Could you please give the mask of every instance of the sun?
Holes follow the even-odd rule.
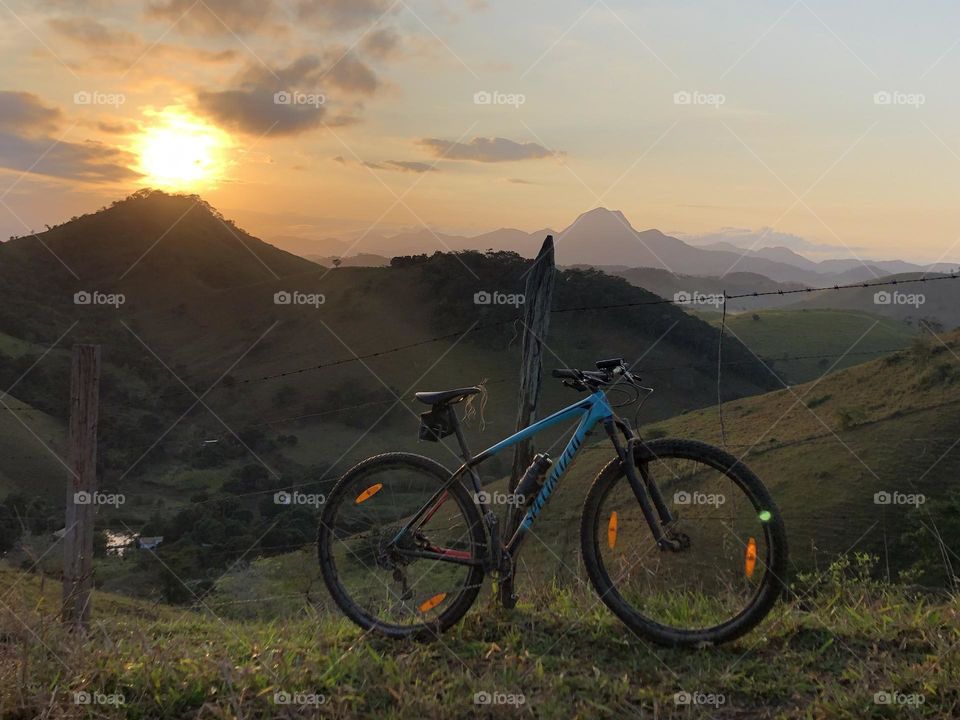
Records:
[[[153,186],[174,189],[185,189],[214,184],[221,176],[224,169],[224,152],[229,144],[229,138],[222,130],[201,120],[179,112],[165,112],[155,116],[155,124],[146,128],[137,140],[141,170]]]

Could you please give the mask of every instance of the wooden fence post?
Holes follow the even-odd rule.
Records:
[[[66,496],[66,518],[64,542],[63,589],[62,617],[64,622],[83,626],[90,617],[90,595],[92,587],[92,566],[94,521],[96,508],[95,495],[98,489],[96,475],[101,347],[92,345],[75,345],[73,349],[71,377],[69,438],[69,470]]]
[[[542,382],[542,362],[545,341],[547,336],[554,284],[555,262],[553,236],[548,234],[527,276],[525,288],[524,327],[522,346],[521,377],[516,430],[529,426],[535,420]],[[509,488],[512,493],[523,474],[532,462],[534,451],[532,439],[516,444]],[[520,508],[514,508],[508,514],[503,539],[508,541],[518,526],[523,514]],[[511,578],[500,584],[501,602],[508,607],[513,607],[513,582]]]

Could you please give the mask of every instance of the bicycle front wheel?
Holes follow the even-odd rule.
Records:
[[[581,544],[586,570],[602,601],[633,631],[645,638],[664,645],[703,645],[730,641],[750,631],[766,616],[782,591],[787,567],[786,535],[781,514],[758,478],[731,454],[701,442],[661,438],[637,447],[635,461],[642,484],[657,486],[673,520],[662,529],[674,542],[673,550],[659,548],[619,459],[610,462],[597,476],[586,499],[581,520]]]
[[[455,482],[434,502],[419,529],[397,544],[392,543],[402,528],[429,502],[451,475],[444,467],[426,457],[405,453],[389,453],[367,459],[348,471],[333,489],[322,512],[318,534],[318,553],[323,578],[335,602],[350,619],[365,629],[393,637],[434,638],[464,615],[478,594],[484,575],[482,564],[486,551],[485,531],[474,500],[461,482]]]

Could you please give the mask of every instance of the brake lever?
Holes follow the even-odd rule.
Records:
[[[578,381],[567,380],[563,380],[562,384],[569,388],[573,389],[579,392],[583,392],[587,390],[586,386],[582,383]]]

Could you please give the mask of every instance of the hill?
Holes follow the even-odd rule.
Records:
[[[800,568],[849,549],[868,550],[882,555],[886,575],[922,568],[924,583],[948,584],[953,561],[944,562],[942,542],[953,548],[957,540],[952,503],[960,494],[956,479],[960,466],[960,451],[955,440],[960,434],[960,333],[947,336],[922,339],[909,350],[834,372],[824,378],[760,396],[725,403],[726,444],[761,477],[784,512],[794,560]],[[717,410],[695,411],[645,428],[648,434],[698,438],[722,444]],[[876,493],[899,493],[901,497],[924,495],[925,502],[896,506],[877,501]]]
[[[781,290],[791,290],[807,287],[803,284],[790,282],[776,282],[760,274],[747,272],[733,272],[721,278],[708,276],[678,275],[666,270],[654,268],[600,268],[611,274],[622,277],[632,284],[646,289],[664,298],[672,300],[681,293],[691,296],[718,296],[725,292],[730,295],[752,292],[771,292]],[[727,302],[729,312],[742,312],[775,307],[781,307],[795,301],[791,296],[768,295],[768,296],[736,298]],[[719,305],[703,304],[693,304],[691,308],[699,311],[720,310]]]
[[[827,291],[815,294],[789,307],[793,308],[827,308],[851,310],[871,313],[917,325],[922,321],[933,323],[934,328],[954,329],[960,326],[960,281],[948,280],[929,282],[910,282],[899,287],[869,288],[853,288],[839,293]],[[893,275],[882,278],[886,281],[908,281],[946,277],[942,274],[913,272]]]
[[[726,447],[750,466],[770,490],[784,514],[791,549],[792,573],[822,569],[840,554],[854,551],[878,554],[877,576],[949,588],[958,561],[953,553],[960,539],[957,511],[960,507],[960,443],[960,332],[939,339],[919,338],[911,348],[831,373],[816,381],[724,403],[726,443],[722,435],[716,406],[653,422],[641,412],[642,436],[691,438]],[[597,473],[613,457],[608,441],[598,438],[594,445],[586,446],[548,503],[535,530],[539,542],[527,543],[519,558],[519,575],[533,582],[575,583],[579,561],[579,539],[569,528],[577,525],[586,492]],[[899,493],[901,497],[923,494],[924,504],[877,504],[875,493]],[[504,491],[505,479],[492,486]]]
[[[390,265],[390,258],[379,255],[365,254],[350,255],[345,257],[314,255],[307,254],[303,257],[326,267],[335,267],[335,260],[339,260],[342,267],[382,267]]]
[[[790,540],[794,574],[825,567],[839,555],[854,550],[874,553],[883,559],[875,569],[878,577],[922,582],[939,588],[950,584],[950,565],[944,566],[940,539],[952,549],[960,536],[956,516],[960,498],[956,477],[960,469],[960,369],[960,335],[953,335],[942,345],[934,338],[918,339],[910,349],[840,370],[818,380],[778,391],[725,403],[726,447],[750,466],[770,489],[783,511]],[[577,526],[586,492],[597,473],[613,457],[608,441],[599,438],[578,457],[550,500],[535,528],[536,542],[527,543],[518,559],[518,575],[524,584],[557,584],[563,587],[579,584],[579,539],[569,528]],[[215,585],[215,596],[230,604],[252,592],[264,597],[284,597],[314,588],[319,580],[317,565],[283,557],[255,561],[250,568],[228,573]],[[715,406],[653,423],[641,412],[643,436],[692,438],[723,445]],[[927,502],[919,506],[874,504],[876,492],[925,495]],[[264,604],[260,610],[273,618],[292,612],[286,602]],[[491,481],[490,490],[506,492],[506,477]],[[438,457],[441,462],[452,466],[451,458]],[[481,466],[482,478],[491,479]]]
[[[20,237],[0,245],[0,276],[7,301],[17,292],[28,294],[23,300],[39,300],[34,311],[51,306],[61,310],[73,304],[73,293],[80,291],[125,294],[124,306],[137,309],[159,305],[168,306],[174,301],[189,302],[205,292],[220,291],[262,281],[266,277],[276,278],[316,270],[314,263],[278,249],[243,232],[197,196],[182,196],[144,190],[97,212],[78,217],[42,233]],[[9,307],[3,308],[9,319]]]
[[[284,486],[327,488],[350,463],[385,449],[422,451],[450,463],[455,453],[449,445],[424,445],[417,442],[418,413],[426,409],[412,399],[413,392],[486,382],[487,394],[467,432],[472,447],[483,447],[508,434],[515,423],[522,311],[516,303],[476,303],[478,292],[505,298],[521,293],[529,262],[512,253],[466,253],[398,258],[388,267],[323,268],[243,234],[197,198],[140,192],[124,202],[32,237],[0,245],[0,308],[0,379],[19,403],[42,409],[64,435],[71,344],[90,341],[103,346],[100,437],[101,489],[127,498],[122,507],[101,508],[98,525],[119,532],[164,535],[174,552],[181,550],[188,577],[205,578],[210,566],[227,565],[251,544],[274,553],[312,535],[307,517],[275,517],[261,504]],[[660,389],[647,407],[652,417],[663,418],[710,403],[717,330],[671,305],[642,305],[657,297],[622,280],[596,271],[565,270],[557,273],[556,309],[639,302],[629,309],[555,313],[550,323],[548,366],[591,366],[595,360],[613,355],[643,359]],[[51,457],[39,471],[17,455],[0,459],[5,492],[25,492],[46,501],[39,533],[62,527],[62,463],[19,429],[18,441],[34,455]],[[746,348],[731,340],[725,352],[741,362],[726,377],[732,397],[768,391],[776,382]],[[546,380],[542,402],[544,412],[573,402],[575,395],[555,381]],[[125,295],[116,305],[75,304],[73,294],[81,289]],[[142,578],[117,584],[153,593],[158,585]],[[500,478],[510,463],[507,457],[487,467],[488,479]],[[208,536],[189,536],[190,526],[216,523]],[[135,227],[139,213],[147,218],[141,231]],[[13,509],[28,511],[19,497]]]
[[[433,643],[396,642],[370,637],[314,606],[312,596],[302,597],[302,616],[280,622],[230,619],[204,611],[176,609],[97,592],[92,602],[95,631],[78,638],[55,621],[60,584],[0,569],[6,609],[0,616],[0,705],[6,718],[79,717],[94,709],[99,717],[195,717],[199,715],[263,718],[298,716],[377,718],[509,717],[520,713],[542,718],[688,717],[705,713],[714,718],[890,717],[892,710],[926,718],[951,717],[960,703],[960,657],[953,650],[960,631],[956,610],[951,604],[864,580],[860,562],[836,565],[818,581],[797,587],[797,601],[778,606],[758,632],[732,645],[694,652],[653,648],[632,637],[588,592],[541,589],[528,593],[512,612],[486,606],[486,592],[462,623]],[[91,699],[91,705],[77,705],[77,696]]]
[[[862,363],[867,359],[910,347],[919,334],[918,329],[900,321],[865,312],[824,309],[782,309],[727,315],[726,326],[730,335],[764,358],[791,384],[808,382],[824,374]],[[720,318],[711,320],[719,328]]]

